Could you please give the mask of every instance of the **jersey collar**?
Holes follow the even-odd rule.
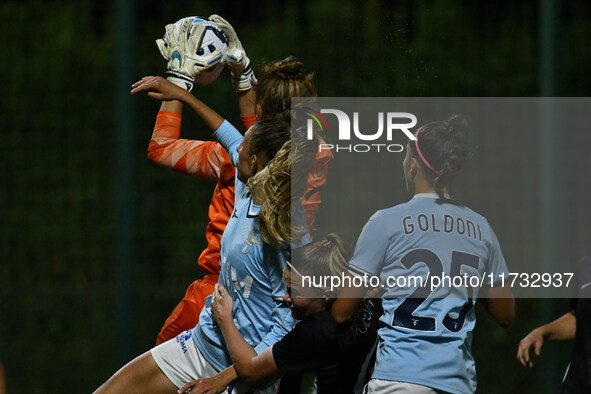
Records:
[[[260,206],[254,204],[251,195],[251,200],[250,198],[247,214],[247,218],[255,218],[259,216]]]
[[[433,198],[438,199],[439,197],[440,196],[436,193],[418,193],[413,196],[413,200],[415,198]],[[451,199],[449,194],[444,194],[444,197],[448,199]]]

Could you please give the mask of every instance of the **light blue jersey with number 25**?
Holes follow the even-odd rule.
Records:
[[[496,281],[502,273],[507,274],[507,267],[497,239],[486,219],[468,208],[450,203],[437,203],[437,194],[419,194],[407,203],[376,212],[365,226],[358,240],[350,269],[355,276],[367,274],[380,277],[380,287],[385,290],[376,362],[372,378],[413,383],[455,393],[473,393],[476,389],[476,373],[471,351],[472,332],[475,324],[474,304],[479,288],[490,285],[492,277]]]

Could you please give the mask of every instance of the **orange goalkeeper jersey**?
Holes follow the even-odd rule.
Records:
[[[216,186],[210,203],[208,215],[209,221],[206,230],[207,247],[201,254],[198,260],[198,266],[207,274],[219,274],[219,263],[220,243],[223,232],[233,210],[234,196],[234,184],[235,168],[231,163],[228,154],[218,142],[180,139],[181,114],[165,111],[160,111],[157,116],[155,127],[148,149],[148,156],[152,161],[190,175],[217,180]],[[316,158],[308,177],[308,186],[302,199],[308,225],[311,227],[321,202],[321,188],[326,182],[328,169],[334,158],[330,151],[325,150],[317,153]],[[246,131],[256,122],[255,116],[243,116],[242,120]]]
[[[206,228],[207,247],[198,258],[198,266],[204,273],[217,275],[219,271],[219,263],[220,243],[222,235],[233,209],[235,168],[230,161],[229,155],[219,143],[211,141],[203,141],[180,139],[181,115],[174,112],[160,111],[157,116],[155,127],[148,149],[148,156],[152,161],[190,175],[217,180],[216,186],[209,206],[208,215],[209,222]]]
[[[152,161],[184,173],[210,179],[216,179],[217,183],[209,206],[208,215],[209,222],[206,228],[207,247],[198,258],[198,266],[205,274],[204,278],[196,280],[189,286],[184,297],[165,322],[157,338],[157,344],[170,340],[185,330],[193,328],[198,322],[200,313],[207,295],[211,294],[218,279],[221,237],[228,221],[233,211],[235,167],[231,164],[228,153],[217,142],[180,139],[181,115],[173,112],[160,111],[157,116],[156,123],[148,149],[148,156]],[[306,218],[310,228],[320,205],[321,199],[320,189],[325,184],[328,168],[333,160],[332,152],[325,151],[318,154],[308,177],[308,187],[303,197],[303,205],[306,211]],[[241,117],[246,130],[256,122],[255,116]]]

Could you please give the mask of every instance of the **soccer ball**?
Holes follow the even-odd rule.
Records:
[[[197,49],[196,53],[191,55],[204,56],[202,55],[207,55],[217,50],[221,52],[222,60],[212,67],[202,71],[195,77],[194,82],[200,85],[206,85],[215,81],[219,76],[223,70],[225,65],[225,56],[228,50],[228,43],[227,39],[222,31],[215,22],[211,21],[206,18],[198,17],[193,17],[193,25],[200,24],[205,25],[205,31],[201,47]],[[193,27],[190,32],[193,33]]]

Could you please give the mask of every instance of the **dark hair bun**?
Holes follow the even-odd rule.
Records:
[[[448,131],[454,135],[466,135],[468,127],[468,123],[465,117],[460,115],[451,115],[447,121],[448,127]]]
[[[282,60],[268,65],[268,70],[269,74],[270,74],[283,79],[301,79],[307,77],[304,73],[304,64],[297,58],[293,56],[290,56]]]
[[[256,104],[261,106],[261,115],[266,118],[273,117],[282,117],[290,122],[291,118],[291,99],[295,97],[316,97],[316,89],[313,80],[313,74],[306,74],[304,70],[304,64],[297,57],[291,56],[282,60],[269,63],[261,67],[258,75],[259,79],[255,89],[256,95]]]
[[[458,115],[452,115],[447,121],[447,130],[451,135],[446,162],[444,168],[453,175],[456,175],[464,166],[469,154],[468,131],[468,123],[465,117]]]

